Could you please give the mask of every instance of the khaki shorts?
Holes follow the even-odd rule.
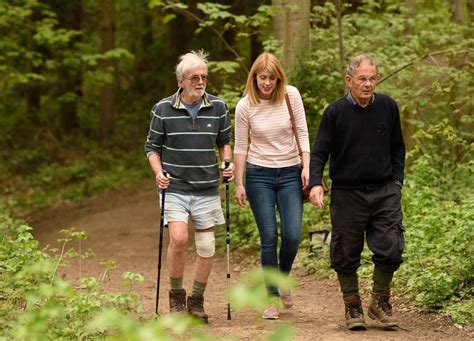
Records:
[[[220,196],[203,196],[187,195],[175,193],[165,193],[165,208],[164,217],[165,223],[179,221],[188,224],[188,223],[190,217],[196,229],[205,229],[226,223],[225,221],[221,205]],[[160,208],[161,206],[161,191],[160,193]]]

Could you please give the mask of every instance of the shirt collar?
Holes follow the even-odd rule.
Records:
[[[360,107],[360,105],[356,102],[351,93],[351,91],[349,91],[346,96],[346,99],[352,104]],[[371,98],[369,105],[373,103],[375,100],[375,93],[374,93]]]
[[[173,96],[171,100],[171,106],[175,108],[176,109],[186,109],[180,97],[180,95],[183,90],[184,89],[180,88],[178,90]],[[205,92],[203,96],[202,95],[203,100],[201,101],[201,105],[199,109],[205,107],[212,107],[213,105],[210,99],[208,94]]]

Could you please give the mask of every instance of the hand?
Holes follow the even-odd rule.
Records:
[[[237,202],[240,207],[245,208],[246,206],[246,200],[247,200],[245,187],[242,185],[237,185],[236,187],[236,191],[235,198]]]
[[[309,184],[309,168],[307,167],[303,167],[301,175],[301,177],[303,188],[304,190]]]
[[[166,171],[166,176],[162,173],[164,172],[159,172],[155,177],[156,183],[160,189],[167,189],[169,185],[171,175],[167,172]]]
[[[317,207],[322,208],[324,207],[324,200],[323,202],[324,197],[324,193],[323,189],[321,185],[317,185],[313,187],[312,186],[310,193],[310,201],[313,205]]]
[[[224,178],[225,179],[229,181],[233,180],[234,178],[234,164],[231,162],[229,162],[227,169],[224,160],[221,164],[222,173]]]

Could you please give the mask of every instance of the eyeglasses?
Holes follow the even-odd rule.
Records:
[[[191,80],[192,85],[193,84],[197,84],[202,78],[202,80],[204,83],[208,81],[208,75],[206,74],[202,74],[204,75],[194,75],[188,78],[189,77],[183,77],[184,79]]]
[[[379,77],[379,75],[375,75],[377,76],[373,76],[366,78],[368,77],[359,77],[355,78],[354,76],[350,76],[355,79],[357,83],[364,84],[368,82],[372,83],[376,83],[378,81]]]

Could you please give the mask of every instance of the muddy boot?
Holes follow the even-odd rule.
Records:
[[[345,313],[346,325],[349,330],[366,330],[366,327],[360,297],[355,295],[351,296],[343,298],[345,306]]]
[[[186,291],[183,289],[173,289],[169,291],[169,299],[170,313],[186,312]]]
[[[208,316],[204,311],[203,302],[204,304],[204,299],[203,295],[192,295],[187,297],[187,308],[189,313],[193,316],[197,318],[202,320],[207,323],[208,321]]]
[[[372,319],[377,320],[381,323],[383,328],[388,329],[393,329],[399,327],[397,320],[392,316],[392,307],[389,301],[390,295],[390,291],[388,290],[383,293],[372,293],[372,299],[369,306],[368,311],[368,316]]]

